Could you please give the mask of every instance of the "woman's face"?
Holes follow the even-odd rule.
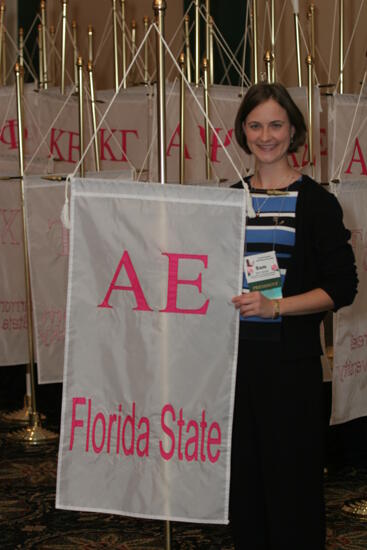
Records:
[[[265,164],[272,164],[277,162],[286,158],[291,138],[294,133],[294,128],[290,123],[286,110],[277,103],[274,99],[270,98],[253,109],[248,115],[242,126],[246,136],[248,147],[255,156],[258,162]]]

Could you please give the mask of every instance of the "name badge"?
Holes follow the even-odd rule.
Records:
[[[250,292],[253,291],[261,291],[267,298],[282,298],[281,283],[281,276],[275,252],[274,250],[269,252],[256,254],[245,257],[244,267]]]

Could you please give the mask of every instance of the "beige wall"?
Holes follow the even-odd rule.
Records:
[[[320,83],[325,84],[329,82],[336,83],[338,79],[338,55],[339,50],[338,9],[336,11],[335,27],[333,25],[335,8],[339,6],[339,0],[315,0],[316,14],[316,42],[317,46],[316,63],[316,72]],[[357,24],[355,34],[345,68],[345,92],[358,92],[366,64],[366,56],[367,1],[365,2],[359,18],[357,19],[358,10],[364,0],[345,0],[345,51],[346,51],[356,22]],[[102,39],[106,24],[111,20],[112,0],[68,0],[69,23],[74,19],[78,22],[79,45],[82,55],[86,56],[88,24],[92,24],[95,30],[95,51],[97,51]],[[275,0],[277,26],[284,5],[284,16],[280,25],[276,47],[276,55],[278,79],[287,85],[297,85],[297,77],[292,4],[290,0]],[[113,54],[112,35],[111,31],[96,62],[97,88],[113,88]],[[153,16],[152,0],[125,0],[127,22],[130,28],[132,19],[137,20],[138,44],[142,38],[143,20],[144,15]],[[258,0],[259,69],[264,72],[263,56],[270,43],[268,19],[265,15],[266,0]],[[183,13],[183,0],[167,0],[166,21],[166,35],[169,40],[180,25]],[[301,25],[307,42],[309,43],[309,26],[307,18],[307,10],[311,2],[307,0],[299,0]],[[48,0],[48,22],[56,25],[61,13],[61,0]],[[178,57],[183,32],[179,32],[173,47],[174,54]],[[306,78],[305,58],[308,50],[302,42],[302,61],[304,82]],[[72,74],[71,56],[73,52],[69,48],[69,70]],[[151,60],[153,63],[155,41],[152,37],[152,53]],[[121,3],[117,0],[117,6]]]

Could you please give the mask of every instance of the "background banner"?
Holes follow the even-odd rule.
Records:
[[[230,450],[239,318],[230,299],[241,291],[245,217],[245,195],[241,190],[150,184],[126,184],[119,182],[74,179],[72,183],[70,253],[66,330],[63,400],[57,483],[56,508],[106,512],[161,519],[221,523],[228,522]]]
[[[27,363],[29,359],[27,337],[27,313],[24,264],[23,233],[22,217],[20,195],[20,183],[18,179],[11,179],[7,180],[0,180],[0,306],[0,366],[14,365]]]
[[[335,315],[334,330],[334,354],[332,410],[331,423],[338,424],[367,415],[367,270],[367,223],[366,219],[367,205],[367,190],[365,181],[357,183],[345,183],[335,186],[338,199],[343,207],[345,224],[353,232],[351,241],[355,254],[359,280],[358,293],[353,304],[349,307],[343,308]]]
[[[69,232],[62,224],[60,216],[65,198],[65,182],[51,181],[36,176],[24,178],[28,239],[33,310],[34,320],[34,336],[37,360],[38,383],[53,383],[62,381],[62,374],[64,353],[65,319],[69,246]]]
[[[334,96],[328,100],[328,148],[329,176],[331,180],[337,178],[343,181],[366,181],[367,177],[367,98],[349,94],[343,94]]]

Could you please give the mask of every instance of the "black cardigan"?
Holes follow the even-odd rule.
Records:
[[[348,242],[352,234],[344,227],[342,210],[335,196],[327,191],[323,187],[307,176],[303,176],[299,191],[296,209],[296,239],[291,261],[284,281],[283,292],[284,297],[300,294],[320,287],[330,296],[334,303],[334,311],[352,303],[357,292],[358,281],[353,251]],[[309,315],[283,316],[281,326],[281,338],[283,357],[292,359],[320,355],[322,351],[320,341],[320,323],[327,313],[318,313]],[[240,182],[233,187],[242,187]]]

